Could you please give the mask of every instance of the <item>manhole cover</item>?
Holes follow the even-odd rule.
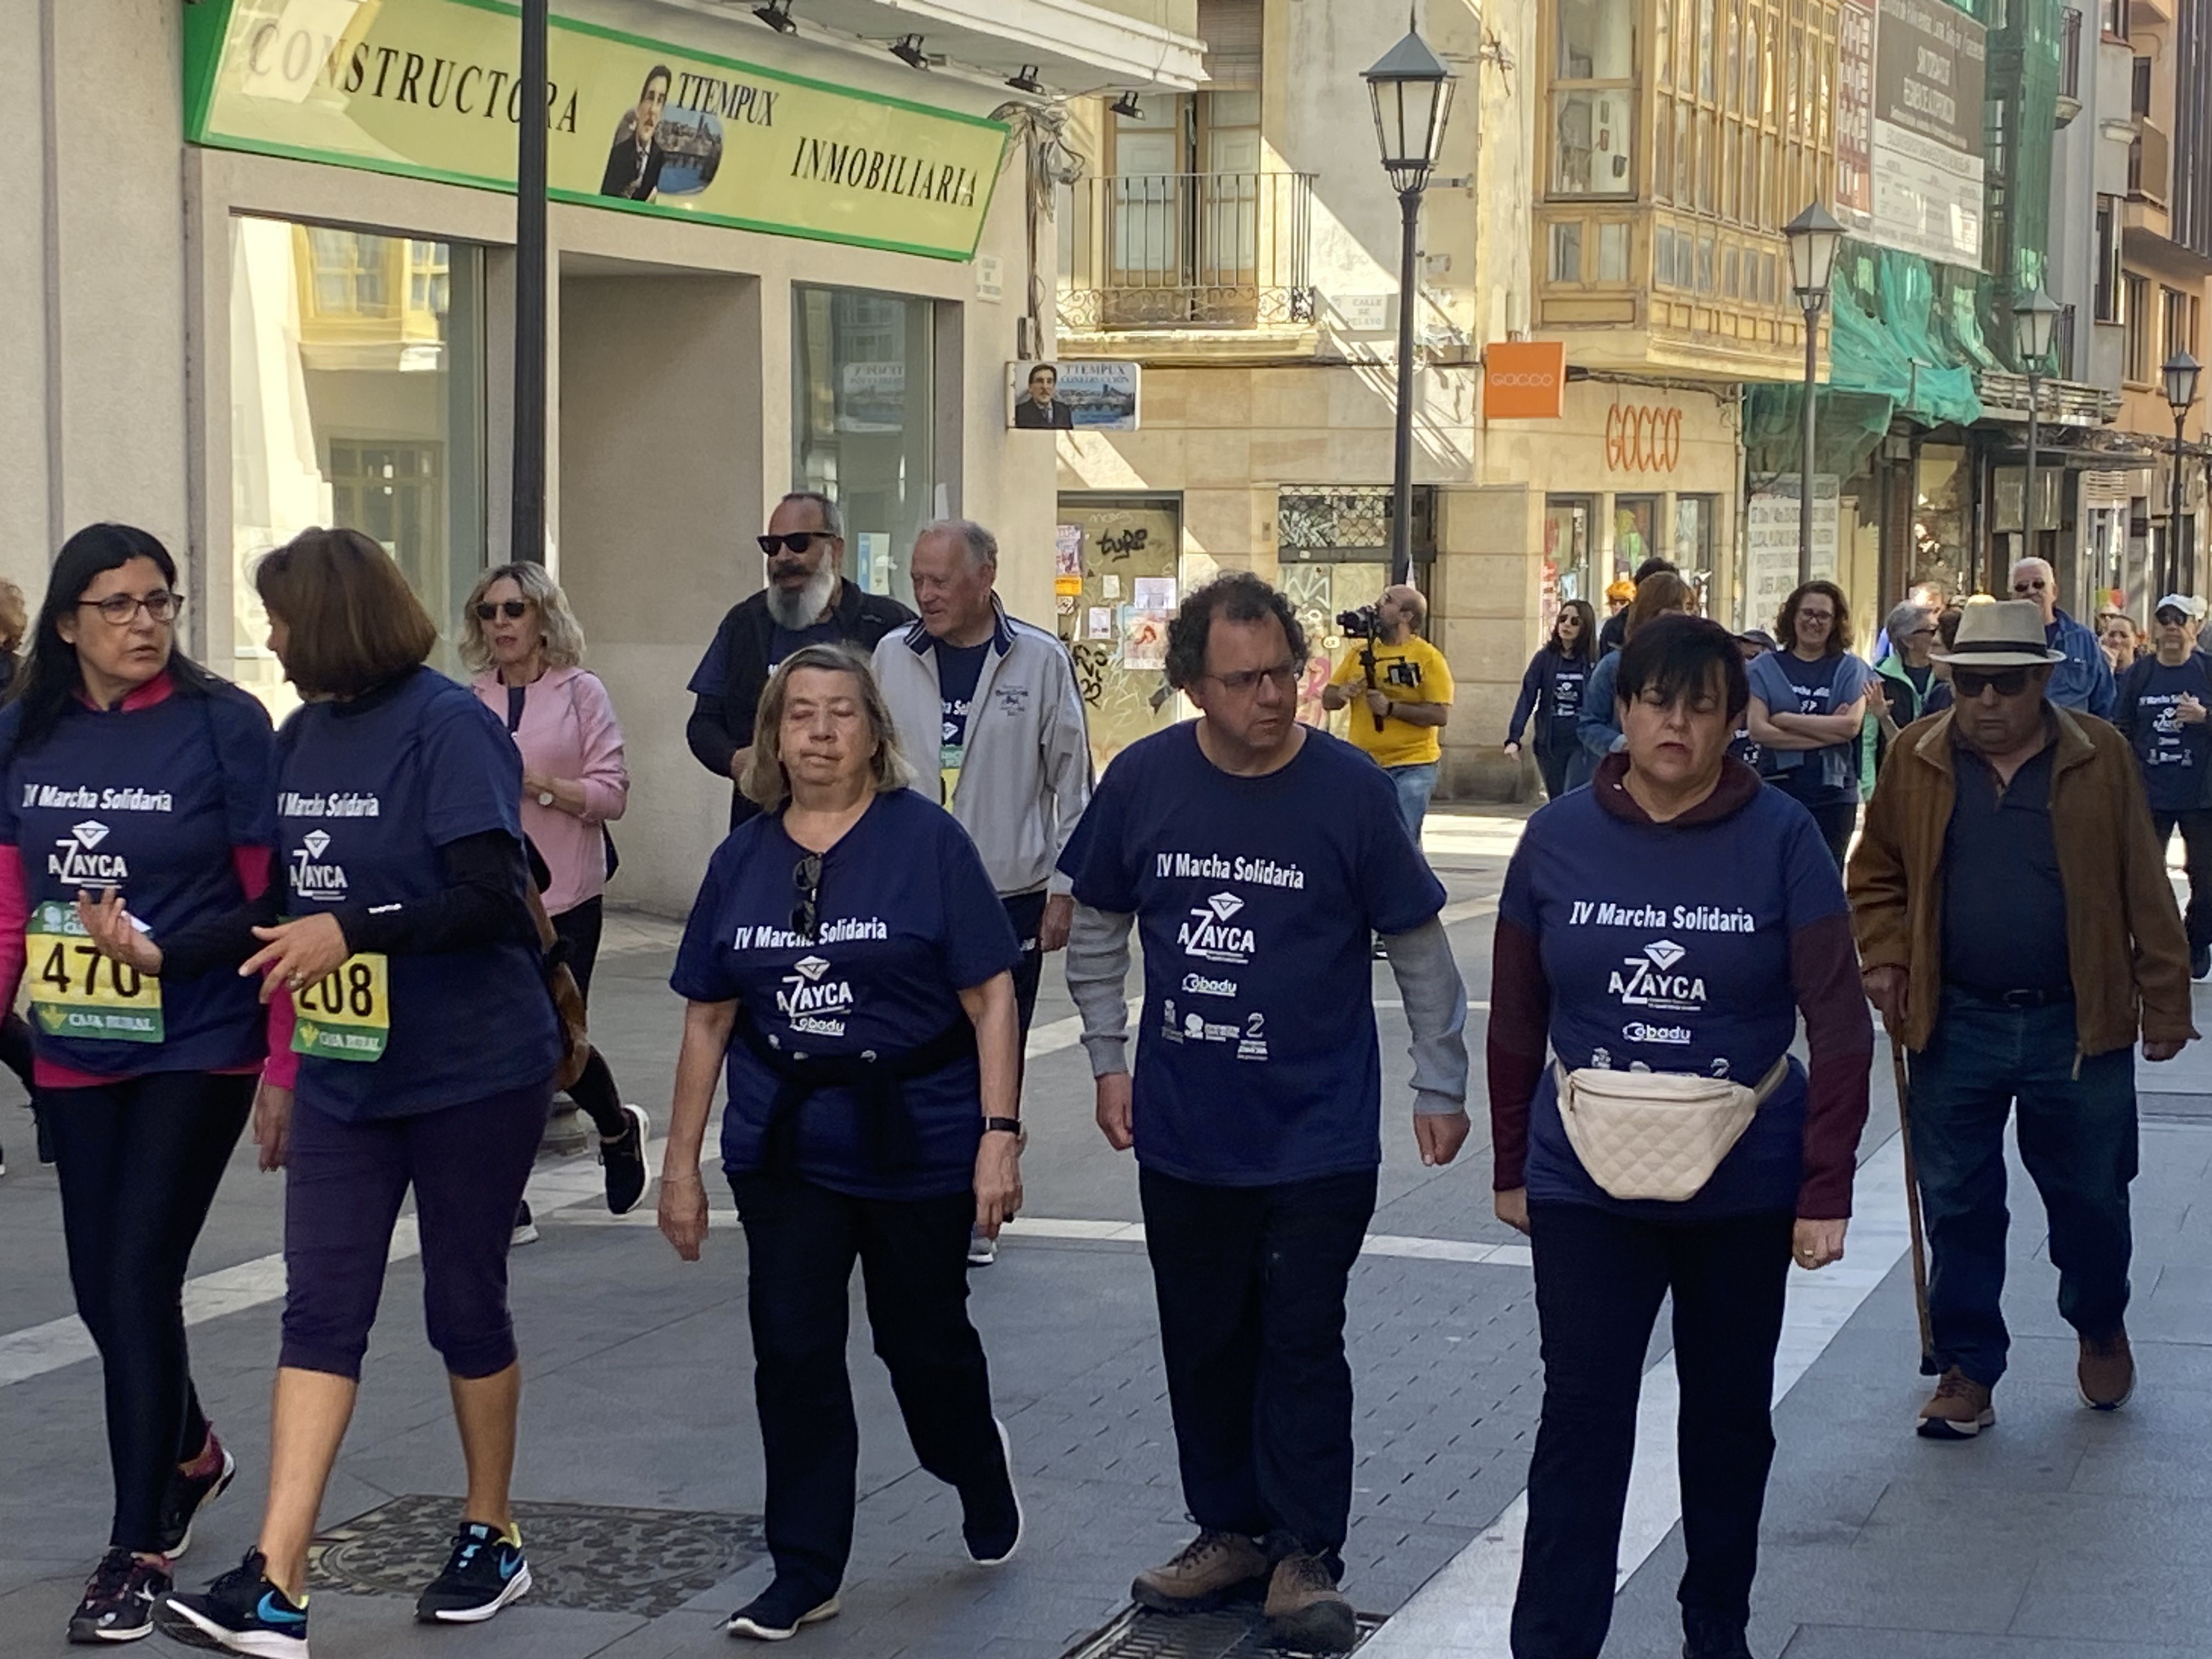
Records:
[[[528,1598],[532,1604],[655,1617],[669,1613],[765,1554],[762,1522],[751,1516],[572,1504],[516,1502],[513,1508],[524,1539],[534,1583]],[[315,1586],[356,1594],[413,1597],[444,1567],[459,1507],[451,1496],[405,1495],[331,1529],[310,1546],[310,1576]]]
[[[1070,1650],[1063,1659],[1288,1659],[1303,1652],[1273,1638],[1256,1601],[1232,1604],[1212,1613],[1174,1616],[1133,1606]],[[1364,1644],[1385,1622],[1380,1615],[1358,1614],[1355,1647]]]

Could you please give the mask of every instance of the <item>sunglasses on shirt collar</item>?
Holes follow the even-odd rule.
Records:
[[[794,902],[790,921],[790,927],[806,945],[815,944],[819,923],[819,895],[823,863],[820,854],[808,853],[798,862],[793,870]]]

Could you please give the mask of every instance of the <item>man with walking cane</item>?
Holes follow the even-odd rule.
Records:
[[[1936,1391],[1918,1413],[1918,1433],[1931,1439],[1970,1439],[1995,1421],[1991,1392],[2004,1372],[2008,1339],[1999,1304],[2007,1261],[2004,1125],[2016,1103],[2021,1158],[2046,1206],[2060,1311],[2081,1338],[2076,1381],[2087,1406],[2114,1410],[2132,1394],[2136,1373],[2124,1327],[2131,1246],[2128,1188],[2137,1170],[2133,1044],[2139,1034],[2147,1061],[2171,1060],[2193,1037],[2185,939],[2128,743],[2106,723],[2051,705],[2045,692],[2056,661],[2033,603],[2000,602],[1968,607],[1948,653],[1956,705],[1900,732],[1878,781],[1846,878],[1865,984],[1895,1043],[1913,1056],[1904,1111],[1930,1259],[1926,1307]]]

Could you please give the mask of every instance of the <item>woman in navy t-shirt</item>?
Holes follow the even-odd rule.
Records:
[[[1576,726],[1586,685],[1596,659],[1596,627],[1593,610],[1587,601],[1571,599],[1562,602],[1548,641],[1529,662],[1510,720],[1504,751],[1510,757],[1518,755],[1523,730],[1533,714],[1535,722],[1534,749],[1549,799],[1556,799],[1565,792],[1568,769],[1577,748]]]
[[[1816,580],[1802,584],[1788,597],[1778,617],[1777,632],[1783,647],[1757,658],[1749,669],[1748,733],[1764,750],[1763,767],[1770,782],[1800,802],[1812,815],[1839,872],[1856,823],[1860,796],[1860,746],[1872,669],[1849,652],[1850,616],[1843,592],[1832,582]]]
[[[260,705],[176,652],[173,625],[182,602],[171,555],[143,530],[99,523],[72,535],[54,563],[29,659],[0,718],[0,1008],[27,984],[33,1018],[34,1081],[57,1166],[76,1305],[101,1354],[115,1502],[108,1549],[69,1626],[71,1641],[125,1640],[147,1634],[150,1600],[171,1589],[167,1558],[181,1550],[196,1510],[227,1484],[233,1465],[204,1415],[191,1377],[179,1297],[191,1251],[247,1115],[265,1049],[264,1013],[219,939],[270,880],[272,736]],[[157,975],[104,959],[86,925],[122,918],[126,902],[156,943]]]
[[[1694,1526],[1680,1596],[1691,1655],[1741,1654],[1772,1436],[1769,1407],[1789,1264],[1816,1268],[1842,1255],[1873,1039],[1840,880],[1807,812],[1726,752],[1748,694],[1736,642],[1714,623],[1667,617],[1637,630],[1617,659],[1625,750],[1606,757],[1593,782],[1532,817],[1508,872],[1496,927],[1488,1042],[1498,1215],[1531,1236],[1547,1388],[1528,1484],[1528,1521],[1512,1636],[1516,1653],[1596,1654],[1605,1644],[1644,1359],[1662,1296],[1674,1297],[1675,1362],[1681,1376],[1680,1472]],[[1699,1190],[1681,1203],[1616,1197],[1592,1178],[1565,1131],[1558,1099],[1562,1070],[1687,1074],[1753,1085],[1771,1080],[1778,1060],[1787,1062],[1771,1093]],[[1803,1012],[1811,1057],[1810,1074],[1787,1054]]]
[[[427,1330],[448,1372],[471,1486],[445,1570],[421,1593],[416,1617],[428,1622],[478,1622],[525,1592],[531,1578],[507,1504],[520,1377],[507,1296],[506,1260],[514,1213],[546,1121],[562,1042],[542,971],[518,816],[521,762],[501,724],[466,689],[423,666],[437,631],[388,555],[356,531],[311,530],[262,560],[254,579],[270,619],[270,644],[305,702],[278,733],[276,805],[285,890],[238,973],[289,1002],[295,1018],[284,1057],[296,1062],[296,1086],[270,1091],[259,1123],[264,1159],[286,1166],[286,1301],[273,1412],[270,1494],[256,1547],[201,1595],[170,1595],[155,1613],[156,1627],[190,1643],[269,1653],[306,1645],[306,1557],[322,1492],[349,1419],[398,1210],[411,1187],[420,1231]]]
[[[727,1073],[721,1153],[746,1235],[756,1397],[765,1452],[767,1533],[774,1582],[728,1621],[731,1635],[775,1641],[833,1614],[853,1536],[858,1437],[845,1359],[848,1283],[858,1258],[873,1332],[922,1467],[960,1492],[968,1555],[985,1565],[1011,1556],[1022,1528],[1003,1432],[993,1418],[985,1353],[964,1310],[970,1224],[992,1238],[1019,1207],[1017,1023],[1012,980],[1019,947],[979,854],[951,815],[911,789],[887,708],[864,659],[842,646],[805,645],[782,661],[761,698],[744,791],[763,811],[736,828],[712,858],[682,940],[671,985],[688,1003],[659,1198],[660,1227],[684,1261],[697,1260],[708,1221],[698,1164],[719,1071]]]

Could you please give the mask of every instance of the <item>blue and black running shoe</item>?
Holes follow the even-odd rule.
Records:
[[[266,1577],[266,1559],[258,1549],[247,1551],[240,1566],[216,1579],[204,1594],[170,1594],[156,1603],[152,1618],[155,1630],[179,1642],[201,1650],[254,1656],[258,1659],[307,1659],[307,1612],[304,1601],[295,1603]]]
[[[505,1533],[482,1522],[464,1522],[456,1533],[447,1565],[419,1596],[415,1614],[421,1623],[474,1623],[487,1620],[531,1589],[532,1577],[515,1529]]]

